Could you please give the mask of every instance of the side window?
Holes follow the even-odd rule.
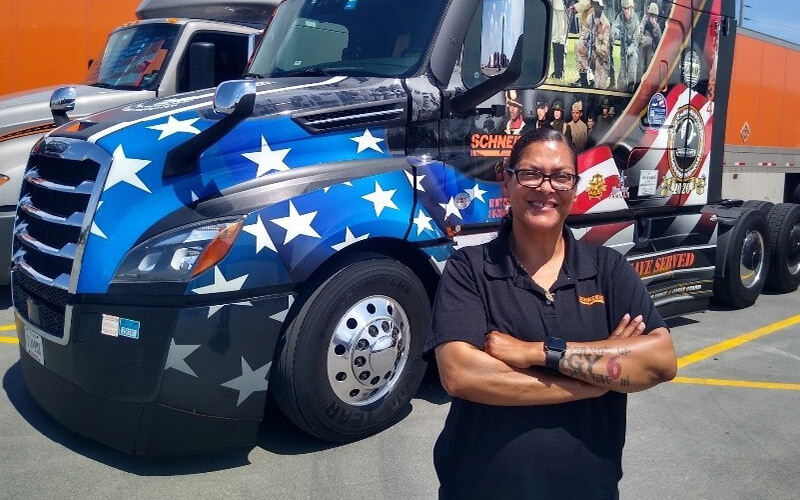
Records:
[[[210,43],[214,45],[214,67],[208,69],[214,73],[213,80],[215,86],[224,81],[241,78],[248,61],[248,54],[249,40],[246,34],[231,34],[212,32],[198,32],[193,35],[189,42],[189,46],[194,43]],[[178,68],[178,78],[177,89],[179,93],[189,91],[190,52],[188,48]]]

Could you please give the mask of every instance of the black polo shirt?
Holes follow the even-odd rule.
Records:
[[[561,404],[518,407],[491,406],[454,398],[444,428],[435,445],[434,462],[444,498],[484,498],[601,499],[614,498],[622,475],[621,460],[626,424],[626,395],[610,391],[601,397]],[[648,332],[665,325],[637,274],[623,256],[613,250],[576,241],[569,230],[565,231],[566,255],[563,267],[551,290],[555,300],[548,300],[543,291],[516,263],[509,250],[506,226],[498,238],[486,244],[459,250],[449,260],[444,270],[435,302],[431,335],[426,346],[427,354],[438,345],[450,341],[464,341],[483,349],[485,333],[497,330],[528,341],[543,341],[548,335],[571,341],[597,341],[606,339],[625,314],[643,315]]]

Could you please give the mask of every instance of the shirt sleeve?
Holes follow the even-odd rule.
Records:
[[[667,326],[656,308],[644,284],[630,263],[624,257],[620,256],[613,268],[611,279],[611,327],[613,331],[627,312],[633,318],[641,314],[645,325],[645,334],[662,327],[667,329]]]
[[[433,308],[432,324],[425,347],[425,359],[432,360],[432,350],[440,344],[451,341],[462,341],[467,342],[481,349],[484,347],[484,338],[487,331],[487,320],[484,304],[478,290],[472,267],[463,254],[455,254],[446,264],[439,284]]]

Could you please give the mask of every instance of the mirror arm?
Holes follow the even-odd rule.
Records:
[[[231,114],[226,116],[204,131],[169,151],[166,157],[162,178],[166,179],[186,174],[194,171],[202,154],[226,135],[237,125],[252,115],[255,103],[255,94],[243,96],[241,102]]]
[[[502,74],[495,76],[468,90],[463,94],[453,97],[450,102],[450,108],[453,113],[459,115],[467,115],[480,104],[488,99],[492,96],[505,90],[518,80],[522,71],[522,55],[523,39],[524,35],[520,35],[508,67]]]

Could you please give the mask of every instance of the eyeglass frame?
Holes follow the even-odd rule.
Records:
[[[521,169],[519,170],[511,168],[504,169],[510,174],[514,176],[519,185],[533,189],[537,189],[542,186],[542,185],[546,179],[553,190],[561,192],[566,192],[574,190],[577,186],[580,180],[580,175],[562,172],[558,172],[553,174],[545,174],[545,173],[535,169]],[[540,183],[535,186],[526,185],[521,182],[519,178],[519,172],[526,171],[537,172],[543,176]],[[552,182],[552,177],[555,175],[563,175],[570,175],[573,179],[573,185],[567,189],[560,189],[554,186]]]

